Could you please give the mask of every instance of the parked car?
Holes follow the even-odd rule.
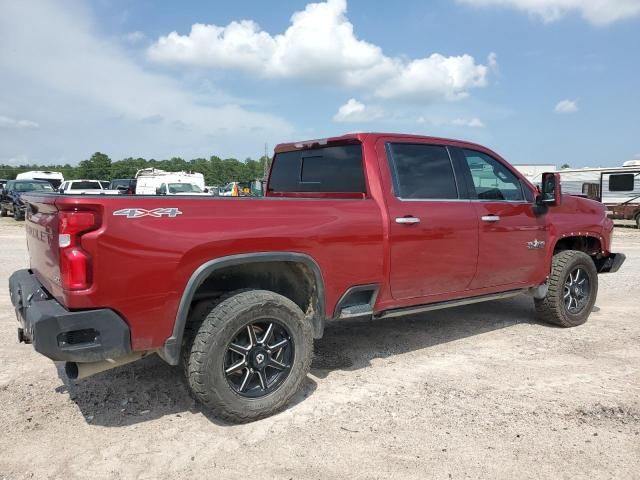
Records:
[[[110,182],[109,190],[115,190],[123,194],[135,194],[136,186],[136,179],[115,179]]]
[[[95,180],[69,180],[64,182],[63,182],[58,191],[62,194],[104,194],[106,192],[101,181]]]
[[[611,251],[613,225],[601,203],[562,194],[557,174],[545,173],[540,191],[495,152],[474,143],[410,135],[358,133],[316,141],[277,145],[264,198],[229,199],[223,197],[30,195],[27,236],[31,269],[16,271],[10,278],[11,297],[19,322],[18,339],[33,343],[35,350],[52,359],[66,362],[66,374],[75,380],[155,353],[171,365],[183,364],[188,383],[196,398],[219,416],[234,421],[255,420],[279,410],[292,398],[310,368],[314,339],[321,338],[327,323],[352,318],[389,318],[526,294],[532,296],[539,319],[565,328],[584,324],[596,300],[599,273],[616,272],[626,257]]]
[[[54,192],[53,188],[50,183],[46,181],[30,180],[9,180],[0,193],[0,217],[6,217],[10,212],[16,220],[24,220],[25,214],[25,205],[23,199],[24,194],[30,192]]]
[[[16,176],[16,180],[43,180],[49,182],[54,189],[58,189],[64,180],[64,176],[61,172],[47,171],[30,171],[26,172],[20,173]]]

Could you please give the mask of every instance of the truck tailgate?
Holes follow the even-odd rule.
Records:
[[[55,204],[56,199],[55,195],[29,196],[27,200],[27,212],[25,222],[26,237],[30,260],[30,267],[47,291],[55,297],[60,298],[62,291],[60,276],[58,239],[58,210]]]

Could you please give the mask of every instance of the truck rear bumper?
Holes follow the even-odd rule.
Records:
[[[12,274],[9,281],[11,299],[19,323],[18,336],[19,340],[26,343],[32,343],[36,351],[55,361],[86,362],[94,362],[110,358],[123,357],[131,352],[130,333],[128,325],[118,314],[109,309],[70,311],[66,309],[46,292],[34,274],[27,270],[19,270]]]
[[[611,253],[598,267],[598,273],[614,273],[618,271],[626,259],[625,255],[621,253]]]

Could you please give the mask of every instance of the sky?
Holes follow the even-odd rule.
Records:
[[[407,0],[403,1],[329,0],[323,2],[244,0],[235,1],[67,0],[0,0],[0,164],[75,164],[100,150],[115,160],[131,156],[159,159],[209,157],[257,158],[277,143],[338,135],[358,131],[413,133],[474,141],[490,147],[514,164],[530,163],[581,166],[615,166],[640,156],[640,0]]]

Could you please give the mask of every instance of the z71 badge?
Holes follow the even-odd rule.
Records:
[[[113,213],[114,216],[124,216],[127,218],[132,219],[144,217],[148,216],[158,218],[165,216],[167,217],[174,218],[178,215],[180,215],[183,213],[177,208],[158,208],[150,210],[138,208],[129,208],[125,209],[118,210]]]

